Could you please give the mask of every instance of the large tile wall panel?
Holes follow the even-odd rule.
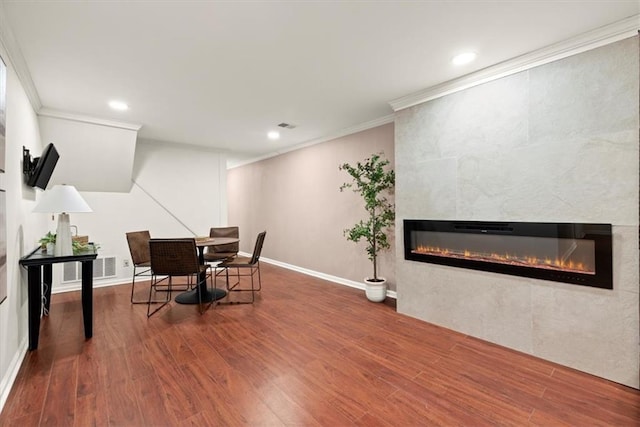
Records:
[[[638,388],[639,384],[639,258],[638,253],[639,157],[639,72],[638,37],[633,37],[418,105],[398,113],[395,126],[397,178],[396,197],[398,223],[396,244],[398,308],[400,312],[496,343]],[[604,290],[560,283],[428,264],[403,260],[402,220],[406,218],[551,222],[600,222],[613,224],[614,290]]]

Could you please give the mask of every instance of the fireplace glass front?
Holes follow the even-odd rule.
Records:
[[[528,277],[612,289],[611,230],[611,224],[553,223],[406,220],[405,220],[404,224],[405,250],[405,259]]]

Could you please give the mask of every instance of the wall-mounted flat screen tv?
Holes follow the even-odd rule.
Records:
[[[44,190],[47,186],[57,163],[59,158],[59,155],[53,143],[49,143],[45,148],[41,156],[30,161],[27,149],[27,154],[23,160],[24,164],[23,167],[25,175],[27,175],[27,185],[40,188]],[[27,169],[27,163],[29,164]]]

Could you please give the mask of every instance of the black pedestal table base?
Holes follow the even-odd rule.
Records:
[[[214,291],[209,289],[203,290],[197,288],[180,294],[175,297],[175,302],[182,304],[199,304],[200,302],[198,295],[199,290],[202,296],[201,301],[203,303],[207,303],[216,300],[224,298],[227,292],[222,289],[216,289],[214,294]]]

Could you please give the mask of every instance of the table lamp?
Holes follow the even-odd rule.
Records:
[[[58,256],[73,255],[72,242],[72,238],[70,226],[69,212],[92,212],[92,210],[73,185],[56,185],[44,192],[39,202],[33,210],[33,212],[48,213],[59,213],[54,254]]]

